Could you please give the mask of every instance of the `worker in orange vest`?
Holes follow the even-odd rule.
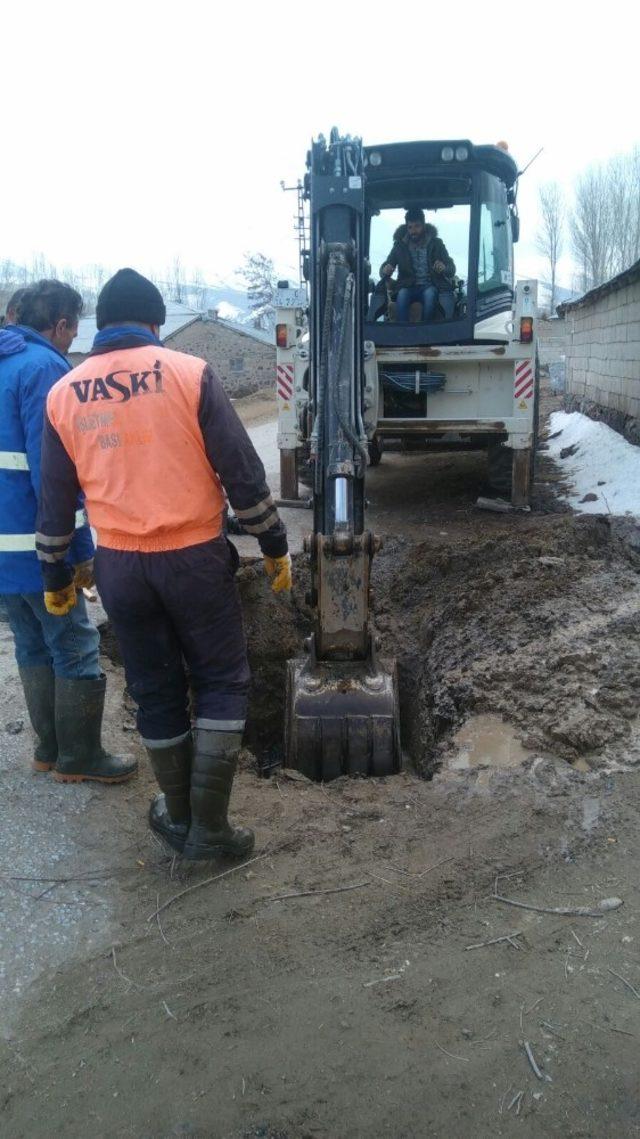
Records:
[[[128,688],[138,707],[137,724],[162,793],[151,804],[149,825],[187,859],[202,860],[221,853],[244,858],[254,848],[253,832],[229,824],[227,810],[246,718],[249,672],[238,591],[234,578],[239,556],[224,534],[225,492],[245,531],[257,536],[274,592],[291,589],[291,566],[285,529],[272,500],[262,464],[219,379],[204,360],[163,347],[158,335],[166,312],[160,291],[148,280],[129,268],[120,270],[104,286],[97,301],[97,334],[89,357],[54,386],[48,397],[43,443],[37,548],[43,571],[46,605],[50,612],[64,614],[75,604],[76,593],[68,557],[78,490],[83,489],[90,523],[97,533],[95,580],[122,652]],[[185,661],[195,700],[195,725],[192,733],[189,712]]]

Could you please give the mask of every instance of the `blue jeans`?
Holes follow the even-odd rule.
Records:
[[[439,291],[435,285],[415,286],[408,288],[401,288],[398,292],[396,302],[396,322],[408,322],[410,305],[414,302],[422,302],[422,322],[427,322],[433,319],[438,303],[442,308],[446,319],[451,319],[455,306],[455,296],[453,291]]]
[[[71,679],[100,677],[101,673],[99,662],[99,633],[88,617],[84,595],[78,591],[76,606],[64,617],[51,615],[46,610],[42,593],[32,594],[6,594],[0,599],[14,637],[16,662],[20,668],[51,666],[56,676]]]

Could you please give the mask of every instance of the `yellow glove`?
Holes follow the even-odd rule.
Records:
[[[272,578],[271,587],[274,593],[278,593],[284,591],[290,591],[292,587],[292,569],[291,556],[288,554],[281,557],[275,558],[264,556],[264,562],[265,570],[269,578]]]
[[[58,616],[63,616],[69,613],[72,608],[76,605],[76,589],[73,582],[67,586],[60,590],[47,592],[44,593],[44,600],[46,609],[50,614]]]
[[[92,558],[76,565],[75,568],[73,583],[77,589],[89,589],[95,583],[94,572],[94,562]]]

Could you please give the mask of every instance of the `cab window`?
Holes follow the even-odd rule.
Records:
[[[505,287],[513,288],[513,266],[510,221],[505,188],[500,180],[484,173],[481,178],[481,195],[478,264],[478,292],[482,294]]]

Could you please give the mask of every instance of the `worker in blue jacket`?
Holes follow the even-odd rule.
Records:
[[[107,754],[100,743],[106,679],[99,666],[99,634],[88,616],[82,588],[92,584],[94,545],[80,498],[69,559],[75,570],[77,605],[65,616],[52,615],[45,608],[35,537],[40,475],[41,444],[47,395],[54,384],[71,369],[66,356],[77,330],[83,299],[70,285],[45,279],[26,289],[18,300],[14,323],[0,328],[0,603],[14,635],[16,660],[36,741],[33,769],[37,771],[53,770],[55,779],[66,782],[88,780],[114,782],[129,778],[137,768],[135,762]]]

